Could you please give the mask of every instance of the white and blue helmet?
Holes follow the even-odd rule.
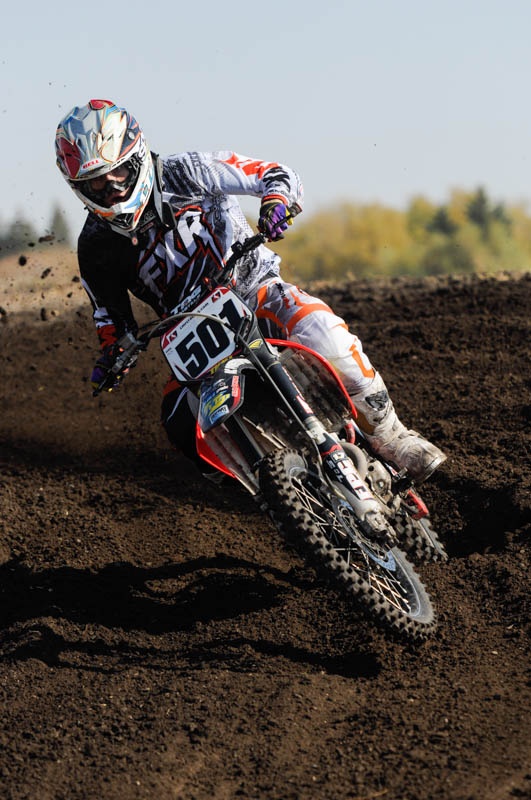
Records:
[[[74,107],[58,125],[55,142],[58,167],[74,192],[89,210],[110,225],[116,232],[132,237],[151,196],[154,183],[154,167],[152,157],[137,121],[124,109],[107,100],[92,99],[84,106]],[[92,180],[115,170],[123,165],[127,168],[126,179],[115,185],[110,180],[97,192],[91,184]],[[121,202],[108,206],[103,204],[105,193],[111,189],[128,189],[132,189]]]

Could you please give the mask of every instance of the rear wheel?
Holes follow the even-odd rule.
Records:
[[[361,530],[351,506],[333,493],[307,465],[303,457],[295,451],[285,450],[272,453],[263,460],[260,472],[260,487],[273,519],[284,538],[292,546],[338,589],[349,597],[387,629],[412,639],[423,640],[435,629],[435,616],[428,594],[413,567],[401,551],[370,540]]]

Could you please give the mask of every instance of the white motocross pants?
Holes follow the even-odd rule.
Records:
[[[364,352],[360,340],[349,331],[344,321],[333,312],[331,308],[319,299],[310,295],[296,286],[276,278],[259,287],[256,298],[256,314],[263,327],[267,327],[271,337],[293,340],[314,350],[329,360],[342,379],[349,394],[354,395],[365,391],[370,385],[375,376],[375,371]]]

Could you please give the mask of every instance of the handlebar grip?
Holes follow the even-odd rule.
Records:
[[[294,203],[290,206],[288,206],[287,210],[289,213],[289,218],[287,214],[288,219],[292,219],[298,215],[302,212],[302,208],[296,203]]]

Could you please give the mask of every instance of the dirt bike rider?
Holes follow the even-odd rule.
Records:
[[[86,105],[73,108],[59,123],[55,141],[58,168],[89,212],[78,242],[78,258],[82,282],[90,298],[102,351],[91,376],[93,386],[100,385],[115,357],[115,342],[127,331],[137,332],[129,292],[150,305],[161,317],[169,313],[205,276],[220,270],[234,242],[253,234],[235,196],[250,195],[261,199],[258,228],[271,242],[282,238],[294,215],[302,210],[302,186],[298,175],[285,165],[248,158],[226,151],[208,153],[188,152],[163,158],[149,151],[137,121],[125,110],[106,100],[90,100]],[[419,482],[426,479],[446,458],[435,445],[400,423],[381,376],[373,368],[358,338],[348,331],[346,324],[321,300],[284,281],[279,274],[280,257],[262,245],[239,262],[235,288],[255,311],[268,335],[295,340],[328,358],[340,375],[358,411],[358,423],[376,452]],[[162,422],[173,445],[194,459],[195,450],[194,396],[174,379],[167,384],[162,406]]]

